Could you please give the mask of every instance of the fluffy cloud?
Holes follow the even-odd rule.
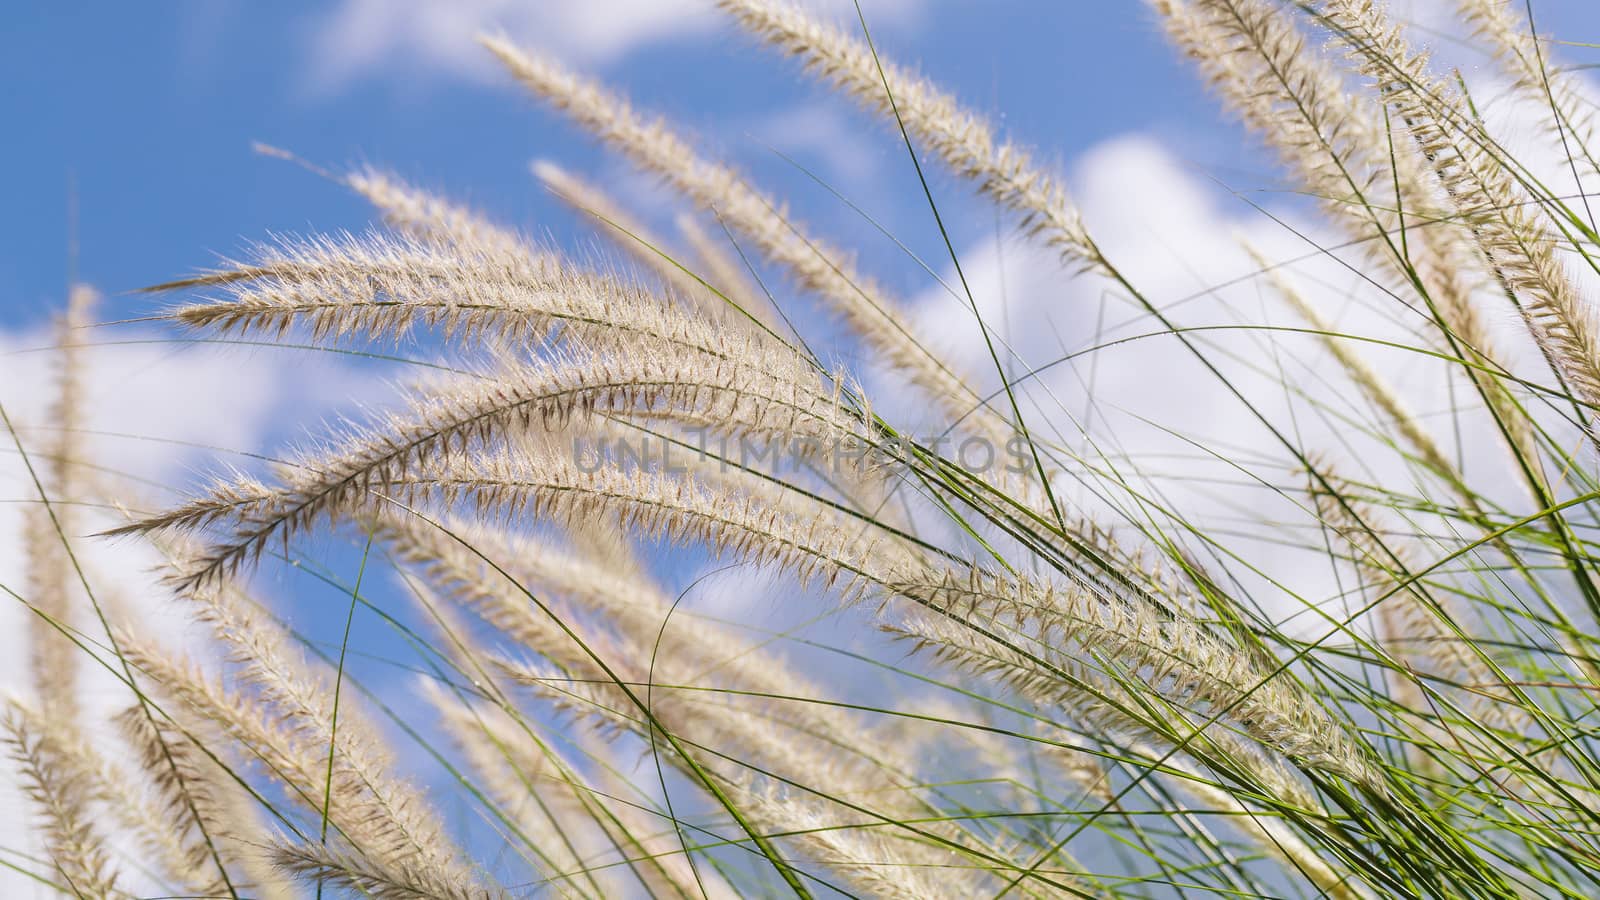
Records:
[[[711,0],[588,0],[584,2],[536,3],[514,0],[343,0],[329,15],[312,23],[312,53],[316,74],[325,86],[337,86],[374,69],[419,69],[434,73],[480,79],[494,70],[474,39],[481,31],[502,29],[517,41],[557,54],[577,64],[602,64],[616,61],[635,49],[658,42],[707,34],[723,21]],[[920,0],[868,0],[863,7],[876,22],[904,22],[913,15]],[[851,0],[812,0],[811,6],[830,15],[855,10]]]
[[[851,186],[852,196],[858,188],[868,187],[883,161],[881,144],[874,143],[861,127],[834,104],[809,103],[784,109],[757,122],[752,131],[758,140],[799,159],[802,164],[813,158],[821,162],[820,176],[828,180],[838,179]]]

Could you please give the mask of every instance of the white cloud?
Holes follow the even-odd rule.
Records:
[[[336,87],[375,69],[484,79],[494,68],[474,39],[483,30],[503,30],[515,40],[559,56],[576,64],[598,65],[616,61],[635,49],[669,40],[707,35],[726,22],[711,0],[578,0],[574,2],[536,3],[525,0],[343,0],[328,16],[313,21],[311,47],[316,79],[325,87]],[[921,0],[866,0],[864,8],[873,21],[889,24],[907,21]],[[807,5],[829,15],[855,10],[851,0],[813,0]]]
[[[877,135],[867,130],[834,105],[812,103],[784,109],[761,120],[751,129],[756,139],[776,148],[805,164],[812,159],[821,160],[819,176],[827,180],[842,180],[853,185],[865,183],[877,173],[884,155],[881,144],[876,144],[868,135]]]

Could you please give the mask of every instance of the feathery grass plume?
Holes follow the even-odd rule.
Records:
[[[717,0],[744,28],[785,52],[800,58],[809,69],[870,109],[898,119],[910,134],[926,143],[950,169],[978,183],[982,192],[1020,216],[1024,229],[1060,254],[1064,262],[1093,271],[1107,266],[1066,193],[1054,177],[1036,167],[1027,151],[995,137],[989,125],[929,82],[879,58],[870,47],[829,24],[812,18],[784,0]]]
[[[924,571],[915,579],[889,582],[890,591],[970,623],[983,622],[1011,636],[1039,660],[1042,675],[1083,653],[1093,654],[1114,670],[1119,668],[1177,708],[1236,721],[1247,735],[1304,766],[1343,776],[1380,795],[1388,790],[1370,749],[1349,733],[1287,672],[1264,671],[1255,660],[1222,642],[1197,623],[1178,616],[1164,616],[1144,604],[1122,602],[1075,585],[1062,588],[974,568],[967,571]]]
[[[731,661],[712,646],[738,651],[743,643],[705,623],[694,623],[692,636],[662,626],[671,605],[656,586],[640,576],[610,579],[580,558],[531,543],[513,543],[482,528],[456,529],[460,523],[450,523],[447,532],[422,521],[390,519],[383,528],[397,544],[401,558],[417,565],[426,577],[510,636],[559,665],[599,674],[548,615],[530,608],[523,590],[532,590],[555,609],[566,612],[602,613],[589,619],[606,625],[595,642],[610,647],[612,664],[642,683],[726,685],[747,694],[763,724],[761,742],[782,741],[819,745],[842,757],[827,764],[838,773],[856,771],[851,781],[886,786],[898,773],[911,771],[911,763],[897,758],[893,748],[876,746],[864,737],[867,730],[858,718],[819,699],[825,693],[770,659],[762,661],[774,671],[762,673],[740,663],[743,655],[735,653]],[[731,709],[744,702],[736,695],[718,698]],[[574,618],[567,614],[563,619],[574,628]]]
[[[443,318],[447,328],[459,318],[469,323],[493,322],[503,315],[498,310],[519,306],[517,297],[492,303],[473,303],[466,313],[456,295],[482,295],[485,282],[493,286],[498,280],[494,274],[464,270],[445,261],[433,268],[414,260],[411,267],[426,276],[420,289],[402,279],[399,285],[377,280],[405,268],[395,263],[376,267],[362,264],[367,256],[393,256],[383,246],[370,251],[360,248],[328,248],[320,253],[311,248],[301,255],[307,269],[322,276],[332,272],[332,281],[305,282],[294,266],[250,266],[190,280],[187,284],[228,283],[247,279],[260,272],[270,276],[266,292],[243,292],[231,302],[202,304],[179,310],[176,316],[189,324],[283,330],[296,318],[309,318],[314,335],[360,332],[383,334],[406,330],[415,320],[410,303],[365,303],[375,282],[391,295],[405,297],[408,291],[430,291],[445,283],[445,298],[422,297],[427,315]],[[595,128],[615,127],[629,147],[662,130],[643,126],[624,102],[549,65],[528,60],[506,45],[494,44],[520,76],[549,88],[562,104],[580,96],[579,110],[593,107]],[[812,241],[783,231],[779,249],[754,241],[771,256],[784,251],[818,269],[818,277],[843,277],[833,261],[839,257]],[[981,406],[972,420],[974,430],[988,437],[994,447],[1008,446],[1017,435],[1013,427],[989,407]],[[1109,547],[1096,546],[1092,534],[1074,533],[1066,535],[1067,552],[1088,556],[1094,566],[1119,561]],[[975,396],[958,381],[945,381],[942,388],[928,381],[936,398],[950,399],[956,404],[948,410],[954,418],[973,413]],[[694,166],[662,163],[668,178],[710,167],[720,173],[706,183],[749,192],[735,176],[721,168],[697,161]],[[593,313],[585,321],[605,323],[632,335],[652,331],[651,325],[621,325],[631,319],[620,310],[634,310],[636,301],[624,301],[615,314]],[[1054,512],[1041,514],[1042,504],[1037,487],[1026,491],[1022,507],[1031,518],[1063,518]],[[665,159],[692,152],[677,139],[661,131],[661,148],[646,141],[641,146],[664,149]],[[770,202],[750,192],[741,209],[772,209]],[[340,291],[351,291],[362,313],[353,312],[343,300],[324,301],[324,297],[337,298]],[[727,205],[717,207],[718,214],[737,227],[738,219]],[[964,501],[992,504],[993,498],[965,491]],[[270,278],[294,281],[289,291],[274,291]],[[925,363],[932,358],[914,341],[911,346]],[[537,282],[537,276],[518,273],[518,282]],[[1011,501],[1000,505],[1007,515],[1017,513]],[[649,324],[651,316],[634,311],[633,316]],[[564,320],[568,325],[584,316],[574,313]],[[595,291],[576,291],[578,298],[590,297]],[[894,360],[903,366],[914,364],[904,359]],[[684,338],[679,345],[691,345],[695,341]],[[319,256],[331,256],[326,266]],[[904,338],[906,332],[890,329]]]
[[[481,877],[450,859],[448,847],[410,786],[397,784],[384,770],[359,769],[346,752],[335,753],[330,803],[322,803],[327,782],[329,722],[311,710],[282,707],[227,688],[178,655],[129,631],[118,637],[128,661],[157,685],[155,692],[179,705],[184,714],[216,727],[237,744],[239,754],[245,762],[259,761],[273,778],[284,786],[291,798],[316,816],[326,815],[334,835],[347,842],[369,870],[381,872],[391,884],[406,886],[421,895],[482,894]],[[337,747],[342,750],[352,745],[341,725]]]
[[[651,896],[693,898],[704,896],[732,897],[731,889],[711,871],[691,867],[676,839],[669,839],[647,809],[622,798],[637,789],[614,777],[606,781],[610,763],[602,759],[605,746],[570,734],[564,739],[600,765],[601,785],[587,781],[507,697],[496,674],[484,666],[491,656],[431,590],[419,585],[412,588],[446,636],[459,669],[492,695],[489,702],[471,703],[458,692],[453,697],[433,682],[424,683],[425,693],[446,722],[453,722],[452,739],[464,749],[470,765],[482,775],[486,791],[513,817],[519,839],[529,844],[547,877],[582,893],[585,883],[601,897],[620,895],[620,868],[625,865]],[[419,523],[417,517],[379,516],[375,532],[399,535],[395,545],[435,583],[451,584],[451,571],[467,571],[482,558],[463,559],[469,547],[429,524],[430,533],[398,527],[402,522]],[[539,618],[524,603],[508,602],[510,591],[473,589],[478,599],[467,604],[488,623],[509,622],[503,633],[529,647],[562,645],[566,636],[547,617]],[[609,841],[618,858],[594,854],[592,845]],[[484,576],[486,585],[505,584],[498,572]],[[437,557],[430,556],[429,547],[441,549]],[[530,620],[537,623],[532,631],[524,627]],[[407,532],[420,540],[407,542]]]
[[[531,244],[515,232],[493,223],[477,212],[407,183],[392,173],[368,166],[344,175],[345,184],[371,202],[382,214],[386,224],[397,231],[414,237],[461,249],[480,248],[490,255],[511,258],[538,255]]]
[[[90,739],[58,720],[50,722],[42,712],[18,705],[13,710],[28,731],[51,734],[52,760],[64,778],[88,785],[87,796],[116,823],[113,834],[130,836],[147,855],[144,860],[190,893],[218,896],[231,893],[229,886],[249,888],[251,895],[274,900],[288,896],[281,880],[261,865],[262,861],[251,849],[231,845],[225,862],[239,867],[226,882],[219,877],[218,858],[205,841],[246,833],[259,826],[250,810],[234,802],[228,786],[219,787],[203,764],[197,769],[194,754],[202,751],[173,731],[156,736],[142,709],[136,706],[116,717],[116,722],[128,737],[138,764],[130,770],[107,755],[122,748]],[[194,812],[190,797],[182,792],[197,788],[194,803],[224,800],[206,808],[223,811],[208,822],[206,833],[191,828]],[[163,749],[162,740],[174,743]]]
[[[904,887],[930,897],[921,873],[943,869],[948,890],[964,897],[993,888],[974,867],[996,867],[1002,874],[1018,866],[980,847],[970,847],[959,829],[925,821],[929,814],[910,793],[843,761],[813,743],[795,739],[794,733],[773,728],[760,707],[730,703],[731,698],[669,688],[686,682],[675,660],[658,660],[649,674],[657,683],[651,694],[651,720],[675,738],[667,758],[681,767],[710,772],[757,827],[796,842],[810,859],[827,866],[856,890],[876,892],[884,889],[882,869],[895,870]],[[500,663],[507,676],[532,688],[611,734],[634,732],[647,739],[652,731],[627,698],[598,680],[570,682],[551,671],[508,659]],[[649,685],[644,670],[635,662],[635,679]],[[614,657],[626,672],[627,655]],[[870,733],[863,729],[861,739],[871,741]]]
[[[87,499],[82,442],[85,419],[83,329],[90,325],[99,294],[81,283],[71,288],[66,312],[53,329],[59,348],[53,401],[47,413],[52,431],[44,447],[42,473],[47,502],[26,509],[23,526],[26,591],[37,613],[28,617],[28,648],[33,689],[38,703],[67,728],[75,727],[79,718],[79,685],[80,651],[62,631],[71,629],[80,612],[82,589],[72,554],[82,530],[80,504]]]
[[[421,567],[433,583],[449,587],[451,596],[470,596],[475,585],[494,580],[500,572],[542,596],[592,615],[613,630],[652,641],[651,657],[670,660],[695,679],[709,678],[754,696],[771,722],[794,732],[797,739],[820,741],[842,756],[858,757],[893,779],[915,771],[914,763],[895,747],[863,740],[861,719],[836,705],[828,692],[775,655],[751,646],[730,630],[705,620],[669,621],[674,604],[657,583],[640,572],[618,573],[580,549],[568,551],[482,523],[452,517],[443,521],[443,530],[414,518],[385,517],[383,531],[396,537],[400,557]],[[493,569],[479,555],[495,562]],[[517,610],[526,606],[511,600]]]
[[[375,900],[498,900],[509,895],[467,883],[440,881],[429,883],[411,875],[423,876],[427,872],[398,873],[393,869],[376,864],[370,855],[337,846],[290,838],[279,838],[267,850],[276,865],[302,882],[319,886],[328,885],[346,888]]]
[[[281,336],[295,325],[305,326],[315,339],[400,337],[419,326],[441,329],[447,337],[473,338],[485,334],[537,342],[559,322],[592,320],[603,311],[601,285],[564,277],[555,266],[521,248],[500,248],[491,243],[441,245],[430,240],[373,234],[363,237],[320,238],[257,248],[255,262],[237,262],[215,271],[157,286],[151,290],[223,287],[231,296],[177,307],[170,315],[183,325]]]
[[[648,120],[623,98],[558,66],[552,60],[530,57],[503,37],[484,37],[480,40],[527,89],[647,170],[657,174],[704,209],[713,210],[720,219],[791,276],[804,289],[821,299],[891,366],[918,387],[952,419],[961,419],[988,407],[945,362],[933,355],[921,342],[882,289],[855,269],[848,255],[819,241],[790,219],[779,203],[755,190],[733,169],[701,158],[688,143],[660,120]]]
[[[697,277],[673,256],[669,245],[602,189],[548,160],[536,160],[531,167],[533,174],[556,196],[575,211],[596,221],[598,232],[661,279],[675,294],[714,314],[725,306],[722,299],[709,292]]]
[[[1160,769],[1178,789],[1204,804],[1204,811],[1224,815],[1263,850],[1335,897],[1359,897],[1367,894],[1328,866],[1315,850],[1285,826],[1243,803],[1238,796],[1201,773],[1188,759],[1220,736],[1196,734],[1177,743],[1131,713],[1141,705],[1113,684],[1067,660],[1062,668],[1080,670],[1071,680],[1043,673],[1023,655],[958,623],[925,615],[913,615],[885,628],[958,669],[998,676],[1046,705],[1066,703],[1083,724],[1139,764]],[[1084,779],[1090,797],[1108,806],[1116,803],[1102,767],[1077,751],[1050,743],[1043,752],[1074,779]],[[1307,810],[1316,805],[1304,788],[1241,745],[1235,751],[1277,802],[1304,803]],[[1083,682],[1084,690],[1069,688],[1072,680]],[[1231,744],[1224,736],[1219,744]]]
[[[778,333],[782,325],[772,299],[753,283],[746,266],[733,259],[724,245],[707,233],[693,216],[681,213],[676,219],[677,231],[693,253],[710,286],[768,328]]]
[[[1531,106],[1544,109],[1549,117],[1551,136],[1558,142],[1581,190],[1585,177],[1600,174],[1600,164],[1590,150],[1594,134],[1594,114],[1591,102],[1582,97],[1578,83],[1572,72],[1556,66],[1549,57],[1549,40],[1541,42],[1532,31],[1533,23],[1514,11],[1512,0],[1456,0],[1456,8],[1500,65],[1502,71],[1512,79],[1518,96]]]
[[[184,597],[232,655],[240,684],[231,690],[137,632],[123,630],[118,639],[128,660],[156,684],[156,693],[179,703],[186,711],[238,741],[245,759],[259,759],[296,801],[327,821],[371,866],[388,874],[395,883],[410,885],[423,892],[485,891],[482,875],[461,862],[462,852],[451,845],[444,829],[415,788],[392,774],[392,763],[380,737],[349,707],[341,708],[337,732],[333,730],[329,683],[286,646],[286,635],[258,615],[226,583],[187,590]]]
[[[181,305],[170,312],[174,320],[191,327],[281,336],[300,325],[316,340],[400,338],[418,328],[438,329],[446,337],[472,341],[493,336],[508,345],[531,347],[558,334],[571,336],[596,349],[643,341],[721,357],[746,337],[717,319],[692,315],[623,278],[584,271],[546,252],[527,247],[511,252],[486,244],[440,246],[423,240],[374,234],[361,237],[324,238],[259,248],[256,260],[158,287],[223,288],[229,297]]]
[[[550,883],[582,894],[590,884],[598,897],[619,896],[624,887],[613,870],[592,868],[590,863],[601,827],[586,789],[571,766],[555,748],[531,739],[527,726],[515,720],[512,714],[492,704],[470,704],[431,682],[423,682],[423,694],[438,714],[448,736],[458,745],[486,793],[515,822],[520,834],[549,866],[545,874]]]
[[[1548,363],[1590,411],[1600,405],[1600,338],[1594,316],[1558,259],[1556,242],[1545,232],[1524,181],[1476,119],[1469,118],[1457,92],[1429,71],[1425,55],[1413,52],[1403,32],[1373,0],[1323,0],[1301,3],[1334,29],[1364,75],[1372,80],[1427,159],[1507,295],[1511,298]]]
[[[182,584],[197,585],[226,574],[260,552],[270,540],[287,537],[373,493],[428,459],[492,450],[514,435],[556,433],[571,417],[610,414],[675,421],[732,435],[753,435],[784,442],[803,438],[816,447],[867,446],[859,424],[821,384],[808,391],[803,385],[818,382],[806,361],[785,350],[720,361],[639,352],[625,358],[577,353],[555,363],[510,364],[495,377],[459,382],[415,400],[411,409],[322,453],[308,456],[286,474],[284,487],[250,496],[253,484],[226,487],[211,499],[155,518],[151,524],[173,525],[231,517],[233,535],[198,558],[180,576]]]
[[[1181,708],[1205,708],[1240,724],[1251,737],[1306,766],[1341,775],[1382,795],[1387,790],[1367,751],[1284,673],[1264,674],[1252,660],[1181,618],[1168,619],[1135,600],[1129,605],[1082,588],[1059,589],[978,571],[941,571],[891,541],[876,538],[864,543],[831,527],[835,514],[825,509],[807,518],[771,502],[758,486],[742,495],[651,472],[623,473],[608,468],[586,473],[564,458],[474,458],[397,482],[389,488],[398,498],[431,497],[447,504],[466,499],[481,509],[573,522],[601,516],[615,517],[635,531],[699,543],[758,562],[775,562],[805,580],[816,576],[845,595],[899,596],[940,611],[986,621],[1004,615],[1035,629],[1031,640],[1053,659],[1062,643],[1076,638],[1117,662],[1129,675]]]
[[[1533,723],[1519,700],[1504,685],[1507,676],[1496,671],[1480,653],[1474,631],[1482,626],[1470,610],[1457,602],[1450,591],[1434,591],[1408,574],[1417,567],[1408,548],[1384,536],[1395,534],[1397,529],[1380,525],[1381,512],[1351,495],[1344,481],[1327,468],[1326,463],[1313,462],[1324,468],[1321,479],[1313,479],[1309,489],[1321,523],[1348,545],[1369,586],[1382,599],[1376,607],[1383,647],[1398,660],[1402,681],[1414,687],[1421,684],[1403,673],[1426,673],[1449,684],[1469,686],[1464,702],[1470,712],[1469,721],[1484,723],[1507,732],[1526,734]],[[1344,494],[1344,502],[1337,502],[1324,486],[1332,484]],[[1427,714],[1427,708],[1411,707],[1413,713]]]
[[[276,711],[291,728],[290,736],[310,746],[333,744],[334,754],[361,784],[364,810],[385,838],[446,878],[465,883],[473,877],[458,863],[463,855],[445,836],[446,830],[412,785],[394,779],[387,742],[356,706],[342,705],[334,731],[333,699],[328,673],[318,670],[289,645],[288,635],[253,609],[254,601],[238,592],[231,583],[223,583],[185,592],[180,596],[192,606],[195,618],[209,626],[219,643],[230,652],[236,685],[253,689],[255,702]],[[328,801],[335,806],[345,799],[343,791],[333,790]],[[332,819],[332,808],[324,811]]]
[[[98,832],[90,807],[93,792],[88,782],[70,766],[61,765],[55,737],[48,726],[40,732],[28,724],[41,721],[39,713],[26,714],[16,701],[8,701],[0,724],[9,756],[18,765],[23,794],[37,814],[48,860],[65,888],[75,896],[96,899],[126,896],[117,884],[118,874],[110,863],[104,835]]]
[[[1162,748],[1162,753],[1139,751],[1152,759],[1180,752],[1203,762],[1211,769],[1225,771],[1250,787],[1252,795],[1282,807],[1322,814],[1322,804],[1301,779],[1290,772],[1281,761],[1226,728],[1207,727],[1207,719],[1154,702],[1085,663],[1061,658],[1044,667],[1038,658],[997,633],[924,610],[915,610],[881,624],[882,630],[949,667],[1004,686],[1045,709],[1062,708],[1072,716],[1075,728],[1117,746]]]
[[[758,820],[793,833],[793,840],[803,847],[808,857],[827,867],[859,895],[904,900],[927,900],[955,896],[971,897],[994,890],[961,870],[959,860],[922,861],[906,855],[903,844],[883,827],[865,818],[841,821],[839,815],[795,800],[794,795],[749,788],[746,792]]]
[[[595,716],[599,708],[629,712],[631,698],[606,684],[612,676],[597,668],[546,615],[528,609],[523,589],[552,588],[543,601],[587,595],[579,606],[604,611],[605,633],[582,629],[584,644],[601,649],[617,677],[652,686],[652,718],[714,756],[694,761],[738,785],[745,776],[739,769],[753,762],[792,779],[814,779],[825,771],[829,794],[870,804],[872,818],[882,824],[931,814],[915,795],[910,763],[900,759],[896,749],[874,739],[873,730],[846,711],[814,699],[802,680],[779,668],[765,673],[707,650],[713,645],[727,646],[728,636],[697,622],[690,636],[662,630],[662,618],[671,606],[655,587],[634,578],[618,584],[579,560],[552,558],[550,552],[500,545],[479,530],[447,532],[414,522],[392,521],[385,529],[398,538],[405,557],[420,563],[430,579],[450,596],[477,598],[468,603],[505,631],[560,666],[568,676],[589,684],[590,704],[578,704],[573,711]],[[949,846],[940,850],[897,835],[873,846],[899,849],[885,860],[903,865],[944,859],[966,842],[960,831],[934,824],[922,826]],[[543,689],[541,673],[509,660],[505,668],[520,681]],[[832,807],[826,800],[806,801],[791,798],[785,805],[815,818]],[[786,833],[805,826],[791,815],[777,821]],[[570,687],[562,685],[557,696],[571,697]],[[568,617],[567,628],[582,628]],[[685,691],[678,686],[708,684]],[[723,684],[734,692],[718,693]]]
[[[1437,324],[1446,349],[1464,361],[1466,375],[1497,418],[1511,452],[1536,471],[1539,457],[1529,418],[1499,375],[1507,371],[1472,295],[1478,255],[1451,217],[1421,152],[1407,142],[1394,140],[1384,122],[1381,105],[1348,90],[1339,71],[1307,45],[1306,37],[1266,0],[1152,0],[1171,40],[1191,58],[1228,107],[1267,142],[1352,241],[1392,274],[1391,283],[1403,298],[1418,294],[1426,315]]]
[[[1367,400],[1387,417],[1387,422],[1411,449],[1419,460],[1471,503],[1476,502],[1455,464],[1413,414],[1404,400],[1355,347],[1343,337],[1334,325],[1289,279],[1285,273],[1271,263],[1255,248],[1246,242],[1243,247],[1262,269],[1271,288],[1314,330],[1319,341],[1342,367]]]
[[[646,539],[667,538],[676,542],[697,544],[756,563],[779,565],[805,583],[814,580],[852,600],[883,584],[885,575],[900,574],[923,564],[901,544],[879,534],[860,534],[837,509],[816,504],[806,516],[793,511],[795,504],[784,489],[752,481],[744,492],[713,488],[700,481],[648,470],[628,471],[606,466],[590,471],[560,453],[515,455],[487,454],[421,466],[386,486],[391,498],[404,501],[436,500],[445,505],[467,500],[480,511],[508,516],[524,514],[573,526],[595,519],[614,522]]]
[[[170,722],[154,721],[135,705],[114,718],[135,754],[139,764],[150,777],[161,805],[156,823],[148,823],[151,831],[158,827],[164,840],[161,858],[176,880],[197,896],[219,896],[241,892],[253,897],[272,898],[293,896],[260,852],[272,833],[264,826],[251,803],[226,770],[208,755],[202,743],[183,733]],[[218,873],[218,859],[230,869],[227,880]],[[177,854],[164,845],[175,841]]]
[[[137,780],[143,771],[131,771],[111,761],[98,745],[92,744],[68,722],[57,720],[54,724],[52,744],[53,760],[65,778],[88,785],[88,796],[107,811],[119,827],[134,836],[140,848],[166,872],[194,892],[211,885],[217,870],[209,855],[204,860],[204,868],[194,870],[183,837],[167,816],[167,811],[152,798],[149,785]],[[51,721],[39,711],[23,705],[15,705],[10,709],[27,732],[40,734],[53,730]]]

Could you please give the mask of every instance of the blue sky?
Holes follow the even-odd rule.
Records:
[[[80,277],[114,295],[191,270],[268,233],[362,227],[368,210],[348,194],[291,166],[251,153],[253,140],[277,144],[330,167],[365,160],[389,166],[525,227],[570,236],[572,220],[527,175],[527,160],[543,155],[590,174],[623,171],[570,129],[520,98],[465,39],[476,27],[505,26],[627,89],[642,105],[667,113],[787,193],[807,216],[828,225],[860,225],[767,148],[793,153],[919,248],[930,251],[928,221],[902,153],[884,133],[823,94],[691,0],[663,4],[694,26],[646,25],[625,46],[594,49],[591,31],[628,16],[637,0],[569,4],[344,0],[334,3],[174,0],[160,3],[22,3],[6,13],[0,74],[13,89],[0,98],[8,214],[0,228],[0,328],[38,323],[60,299],[68,268],[68,184],[77,186]],[[1155,29],[1144,3],[1025,0],[867,0],[865,9],[888,53],[920,67],[974,106],[995,113],[1005,131],[1065,166],[1101,140],[1133,132],[1155,135],[1196,170],[1243,188],[1272,183],[1271,165],[1228,125]],[[401,37],[353,46],[338,30],[358,14],[365,7],[380,21],[440,15],[462,23],[427,50]],[[1534,4],[1541,27],[1580,41],[1596,37],[1584,0],[1540,0]],[[819,109],[845,124],[839,134],[786,135],[774,122],[796,111]],[[116,296],[107,316],[148,311],[151,300]],[[829,164],[852,154],[866,166],[844,171]]]
[[[329,27],[328,4],[192,2],[25,4],[8,12],[0,77],[26,87],[0,98],[0,118],[14,126],[5,144],[8,210],[0,238],[0,327],[36,323],[59,301],[67,270],[67,184],[76,182],[81,278],[114,295],[188,271],[270,232],[363,227],[370,217],[364,205],[340,189],[287,164],[251,153],[252,141],[273,143],[330,167],[363,160],[383,164],[526,227],[570,233],[571,218],[528,177],[527,160],[542,155],[589,174],[621,171],[565,125],[544,114],[488,69],[464,73],[402,45],[342,76],[333,73],[317,32]],[[1115,133],[1145,130],[1171,136],[1200,161],[1230,164],[1215,148],[1210,103],[1168,52],[1138,3],[936,2],[884,17],[878,38],[899,58],[913,61],[981,108],[1004,110],[1007,129],[1063,162]],[[792,139],[785,148],[898,229],[925,225],[919,197],[905,190],[907,170],[888,137],[797,78],[793,69],[718,23],[685,36],[646,41],[622,56],[595,62],[581,51],[564,54],[629,90],[642,105],[668,113],[770,180],[798,186],[791,199],[818,219],[837,210],[761,143],[785,109],[824,105],[856,131],[839,153],[868,153],[869,172],[829,172],[829,148]],[[113,297],[107,316],[148,309],[147,298]]]

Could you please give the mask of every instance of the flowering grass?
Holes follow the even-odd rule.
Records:
[[[1340,246],[1319,248],[1380,294],[1399,327],[1373,334],[1340,331],[1345,311],[1254,246],[1255,283],[1284,316],[1191,323],[1093,230],[1055,174],[935,85],[877,53],[866,18],[845,30],[775,0],[719,0],[751,38],[869,112],[904,143],[990,367],[969,371],[936,351],[902,302],[745,176],[611,89],[491,34],[482,44],[531,95],[670,188],[683,204],[678,235],[650,235],[626,203],[548,161],[533,170],[629,262],[584,263],[375,168],[340,176],[384,221],[367,234],[277,239],[243,259],[151,289],[179,295],[165,318],[195,332],[348,350],[408,341],[440,351],[397,408],[337,427],[267,472],[228,477],[176,507],[148,509],[133,486],[93,477],[76,444],[81,358],[63,353],[54,445],[16,443],[38,491],[27,532],[33,691],[8,701],[4,732],[43,850],[4,864],[71,895],[475,897],[1020,896],[1592,897],[1600,884],[1600,778],[1594,729],[1600,600],[1594,537],[1600,330],[1592,305],[1598,235],[1582,194],[1598,182],[1586,95],[1511,3],[1459,0],[1461,14],[1566,163],[1560,186],[1507,151],[1456,78],[1431,66],[1408,31],[1373,0],[1150,0],[1149,9],[1226,109],[1270,147]],[[1256,445],[1194,444],[1174,474],[1122,453],[1047,391],[971,292],[930,181],[937,169],[964,181],[1059,262],[1060,279],[1098,284],[1195,376],[1148,389],[1205,392],[1242,411]],[[808,647],[688,610],[665,561],[763,572],[784,606],[840,616],[873,639]],[[252,594],[250,571],[284,561],[317,572],[302,544],[315,533],[352,539],[363,558],[335,652],[297,633]],[[78,559],[89,500],[131,509],[109,534],[159,551],[170,596],[205,636],[180,649]],[[356,610],[375,613],[406,639],[426,723],[388,704],[380,687],[346,669]],[[1294,520],[1257,515],[1248,534],[1182,502],[1214,462]],[[1283,555],[1338,574],[1339,596],[1313,598],[1279,575]],[[76,684],[92,671],[126,691],[111,722],[80,709]],[[1428,415],[1426,392],[1382,363],[1398,353],[1451,388],[1446,412]],[[862,691],[801,660],[878,673],[893,690]],[[808,310],[830,314],[851,354],[818,347]],[[63,341],[92,318],[85,292],[63,318]],[[1284,365],[1289,351],[1327,360],[1322,370]],[[890,371],[907,394],[873,402]]]

